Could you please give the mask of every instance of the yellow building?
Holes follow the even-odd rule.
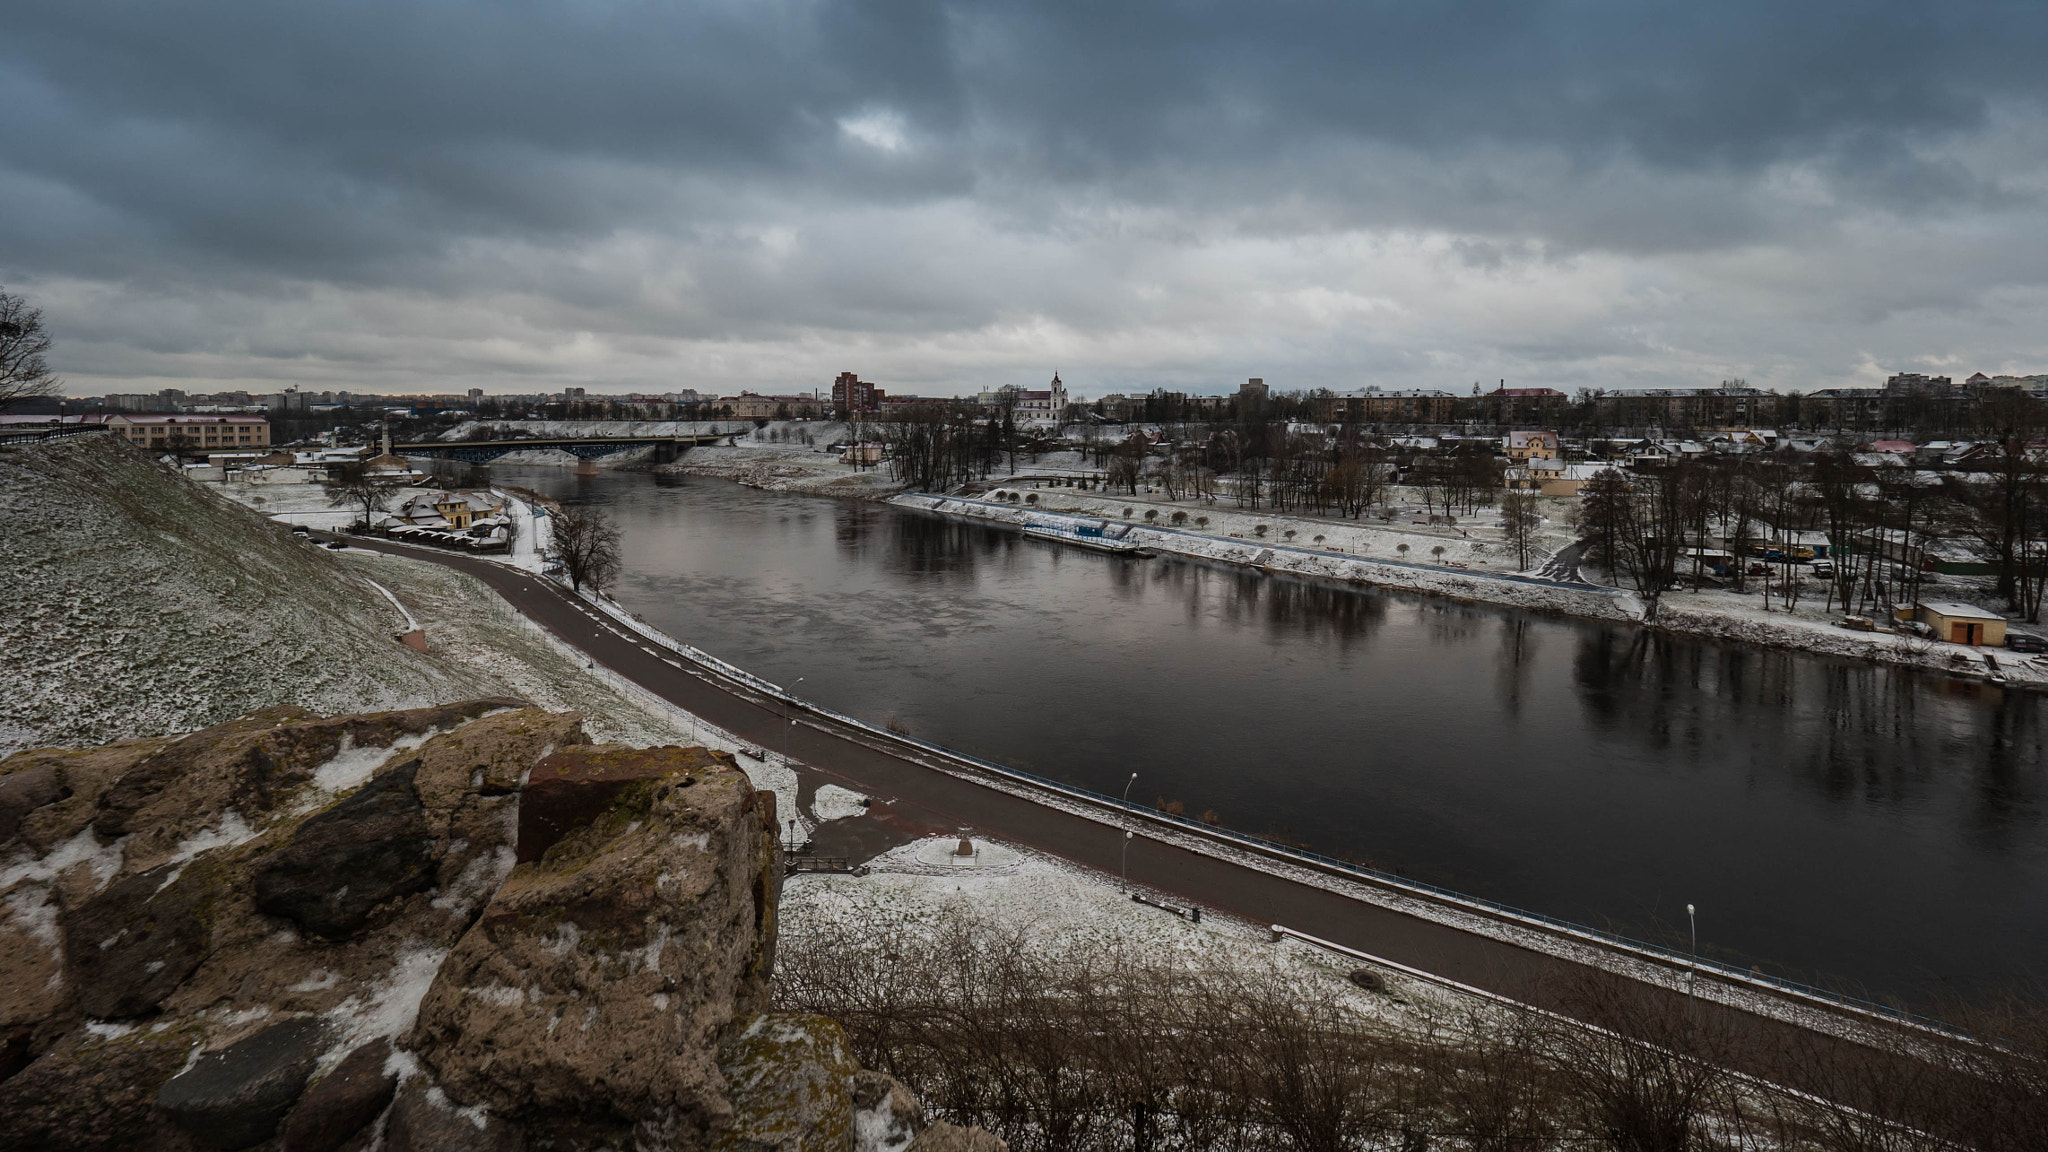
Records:
[[[2003,617],[1976,606],[1954,602],[1937,602],[1916,603],[1913,613],[1919,621],[1929,626],[1935,639],[1960,644],[1998,647],[2005,645],[2007,622]]]
[[[1540,458],[1554,460],[1560,456],[1560,439],[1557,433],[1552,431],[1511,431],[1508,436],[1505,448],[1509,461],[1518,463]]]
[[[137,415],[117,414],[106,419],[106,425],[135,445],[153,453],[170,451],[174,441],[180,441],[185,454],[197,456],[230,451],[264,449],[270,446],[271,428],[266,418],[253,415]]]

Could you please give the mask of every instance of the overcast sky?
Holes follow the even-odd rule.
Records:
[[[810,390],[848,369],[897,391],[945,394],[1062,374],[1073,391],[1222,390],[1256,374],[1276,388],[1709,385],[1731,375],[1780,389],[1879,383],[1892,370],[2048,372],[2048,4],[1854,0],[1158,4],[521,3],[11,0],[0,28],[0,283],[43,306],[72,393],[230,387],[434,391]]]

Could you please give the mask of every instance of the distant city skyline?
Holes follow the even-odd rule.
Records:
[[[895,392],[959,396],[1005,385],[1041,388],[1056,367],[1076,394],[1227,391],[1253,375],[1278,388],[1697,387],[1737,376],[1772,391],[1878,386],[1893,372],[2027,374],[2048,371],[2048,11],[1998,3],[1521,4],[1058,7],[1038,4],[540,6],[382,1],[314,8],[213,0],[163,7],[23,0],[0,43],[0,283],[42,308],[56,342],[51,361],[72,394],[301,389],[383,393],[782,392],[823,388],[848,369]]]

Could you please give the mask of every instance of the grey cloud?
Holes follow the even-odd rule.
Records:
[[[895,340],[908,349],[1041,321],[1094,340],[1216,322],[1231,313],[1232,245],[1282,245],[1355,232],[1449,235],[1459,275],[1494,278],[1588,254],[1679,262],[1777,244],[1874,276],[1827,239],[1855,221],[1888,220],[1907,232],[1965,221],[1997,234],[2039,229],[2048,16],[2014,4],[1497,2],[1313,4],[519,3],[20,0],[0,44],[0,279],[125,286],[126,298],[166,316],[206,301],[182,345],[256,298],[267,315],[314,287],[437,301],[462,314],[488,298],[539,366],[562,330],[595,331],[652,358],[649,341]],[[1387,334],[1361,322],[1319,339],[1234,337],[1241,354],[1294,357],[1306,372],[1455,370],[1487,360],[1589,365],[1655,354],[1635,299],[1618,296],[1610,318],[1544,340]],[[1948,274],[1924,286],[1925,307],[1965,307],[1985,285]],[[903,147],[877,148],[841,126],[857,116],[893,116]],[[281,355],[304,333],[287,322],[247,348],[258,359]],[[179,325],[138,316],[126,341],[146,352]],[[1999,283],[2038,284],[2043,273],[1994,259]],[[337,361],[375,360],[375,345],[350,345]],[[1844,308],[1882,297],[1848,285]],[[1299,275],[1343,274],[1307,259]],[[489,360],[453,345],[432,355]],[[1452,349],[1400,340],[1479,341]]]

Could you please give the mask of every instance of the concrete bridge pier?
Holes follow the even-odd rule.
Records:
[[[600,474],[594,459],[583,457],[579,457],[573,469],[573,475],[577,477],[588,477],[595,478]]]

